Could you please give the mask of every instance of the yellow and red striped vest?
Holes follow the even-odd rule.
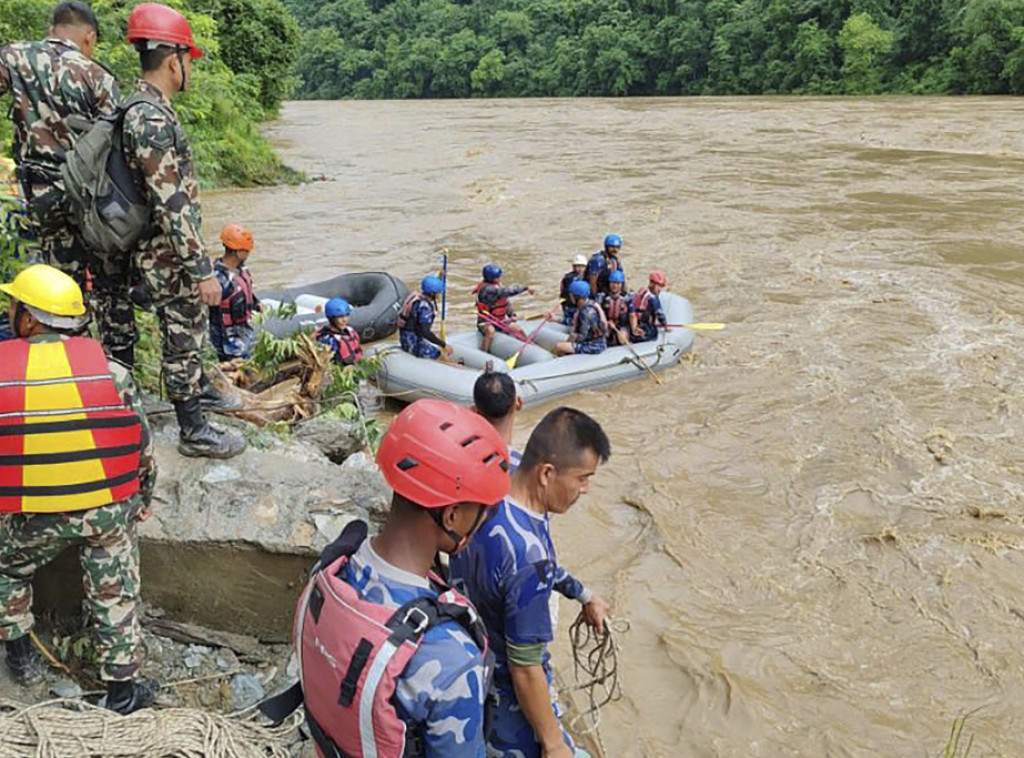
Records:
[[[125,500],[140,490],[138,474],[142,434],[139,416],[123,403],[100,344],[90,338],[73,338],[35,343],[21,338],[0,343],[0,512],[50,513],[84,510]]]

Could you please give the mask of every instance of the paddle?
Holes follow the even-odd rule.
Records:
[[[505,361],[510,369],[515,368],[517,361],[522,350],[531,344],[543,326],[551,320],[554,314],[549,312],[533,331],[528,336],[522,347],[508,359]]]
[[[525,341],[526,337],[525,333],[519,327],[511,325],[494,317],[488,313],[484,312],[478,312],[477,316],[481,317],[495,327],[521,341]]]
[[[686,328],[696,330],[716,331],[725,329],[727,325],[723,323],[693,323],[689,324],[673,324],[659,325],[659,328]]]
[[[443,257],[442,280],[444,284],[444,288],[442,292],[441,319],[440,330],[440,338],[443,342],[447,342],[446,335],[446,304],[447,282],[448,252],[447,248],[443,248]]]

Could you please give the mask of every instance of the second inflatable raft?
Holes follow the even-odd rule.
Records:
[[[555,358],[546,348],[566,339],[567,327],[549,323],[540,330],[534,344],[523,349],[514,369],[509,370],[504,360],[522,347],[522,342],[504,334],[495,335],[490,354],[479,350],[480,336],[476,330],[452,335],[447,342],[455,349],[452,357],[465,365],[453,365],[412,356],[391,345],[379,349],[384,355],[377,381],[385,395],[407,402],[423,398],[443,398],[462,405],[472,405],[473,384],[489,362],[496,371],[510,372],[525,406],[535,406],[584,389],[606,387],[646,374],[645,363],[654,371],[661,371],[677,363],[692,346],[696,334],[690,329],[678,328],[660,333],[659,340],[626,346],[610,347],[599,355],[575,355]],[[670,293],[662,293],[661,300],[670,324],[693,323],[692,306],[686,298]],[[526,332],[530,333],[539,322],[520,322]]]

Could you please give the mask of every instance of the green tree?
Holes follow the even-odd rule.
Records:
[[[880,28],[868,13],[856,13],[848,18],[839,33],[838,44],[843,53],[842,73],[844,90],[852,94],[874,94],[880,91],[888,56],[894,45],[894,33]]]

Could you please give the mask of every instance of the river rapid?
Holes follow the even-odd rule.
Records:
[[[439,248],[449,248],[453,325],[472,325],[471,289],[484,262],[500,261],[509,283],[530,283],[544,292],[518,302],[527,314],[553,302],[571,255],[596,251],[606,231],[622,234],[625,271],[635,287],[654,266],[667,271],[671,289],[692,299],[697,320],[728,322],[728,330],[699,337],[692,356],[663,375],[663,387],[644,377],[611,390],[583,392],[568,401],[599,419],[612,437],[613,457],[596,475],[591,490],[555,527],[561,562],[607,597],[633,627],[623,641],[625,698],[604,713],[602,729],[609,756],[937,756],[955,717],[976,708],[965,729],[976,736],[972,756],[1024,755],[1024,383],[1024,236],[1020,220],[1024,190],[1024,101],[1012,99],[798,99],[771,98],[288,103],[270,133],[288,164],[328,179],[298,187],[205,193],[207,236],[229,219],[252,226],[258,246],[250,262],[259,288],[313,281],[349,271],[388,269],[412,283],[440,263]],[[523,444],[543,407],[521,417],[516,442]],[[572,607],[565,603],[556,658],[568,664],[564,634]]]

